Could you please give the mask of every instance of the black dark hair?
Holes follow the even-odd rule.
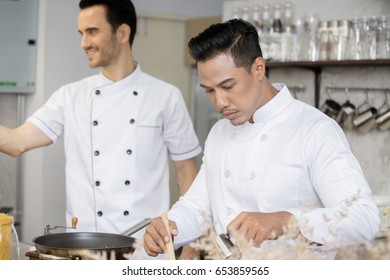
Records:
[[[232,19],[222,23],[213,24],[196,36],[191,39],[188,44],[190,55],[197,62],[201,62],[212,58],[220,54],[228,54],[232,57],[234,62],[237,67],[244,67],[249,73],[255,59],[262,56],[262,52],[259,43],[259,37],[255,27],[247,21],[240,19]]]
[[[133,3],[129,0],[81,0],[79,3],[79,8],[82,9],[88,8],[95,5],[103,5],[106,7],[107,19],[111,26],[114,33],[120,25],[125,24],[129,25],[131,30],[130,39],[130,45],[132,47],[137,28],[137,18],[135,9]]]

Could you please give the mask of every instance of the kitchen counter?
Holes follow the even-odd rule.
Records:
[[[33,244],[23,243],[25,242],[20,242],[20,260],[27,260],[29,259],[26,255],[27,252],[31,251],[34,246]]]
[[[370,260],[383,259],[390,260],[390,228],[384,231],[381,231],[377,238],[372,242],[366,245],[362,245],[357,247],[347,248],[338,252],[335,258],[337,260]],[[32,259],[25,255],[27,252],[34,251],[34,247],[33,244],[25,243],[21,242],[20,247],[21,251],[20,258],[21,260],[25,260]]]

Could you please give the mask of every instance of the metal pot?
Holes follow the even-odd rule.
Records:
[[[136,239],[129,236],[145,227],[150,223],[151,219],[148,218],[132,227],[123,234],[117,234],[94,232],[73,232],[49,234],[37,237],[32,240],[39,254],[41,259],[93,259],[99,257],[110,259],[126,259],[124,255],[133,253],[135,249],[133,246]]]

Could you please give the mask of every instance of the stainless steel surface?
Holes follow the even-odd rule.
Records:
[[[216,242],[218,246],[218,248],[221,254],[224,259],[229,258],[232,254],[232,250],[233,250],[235,246],[234,245],[230,239],[229,235],[225,234],[221,234],[216,237]]]
[[[47,254],[62,258],[77,259],[93,259],[96,255],[100,255],[104,254],[107,258],[124,259],[126,254],[132,254],[135,249],[133,245],[136,239],[127,235],[105,233],[93,232],[69,232],[65,233],[56,233],[39,236],[33,239],[33,242],[37,250],[41,254]],[[150,219],[146,219],[131,227],[126,232],[131,234],[138,231],[150,223]]]
[[[115,255],[115,259],[124,259],[124,254],[132,254],[134,250],[133,246],[135,239],[129,236],[115,234],[91,232],[78,232],[72,233],[62,233],[45,235],[37,237],[33,241],[38,252],[42,254],[49,254],[59,257],[75,259],[92,259],[95,255],[104,254],[109,258],[114,251]]]
[[[122,234],[125,235],[129,236],[137,232],[148,225],[151,221],[151,218],[146,218],[146,219],[136,224],[123,232]]]

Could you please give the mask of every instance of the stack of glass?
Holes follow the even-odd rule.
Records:
[[[390,59],[390,16],[367,16],[355,17],[351,19],[329,20],[319,20],[319,16],[315,14],[306,14],[301,17],[296,17],[293,3],[288,1],[283,3],[267,4],[250,6],[246,4],[240,7],[234,6],[232,16],[236,18],[241,18],[251,22],[257,28],[264,57],[270,61],[327,61],[360,60]]]

